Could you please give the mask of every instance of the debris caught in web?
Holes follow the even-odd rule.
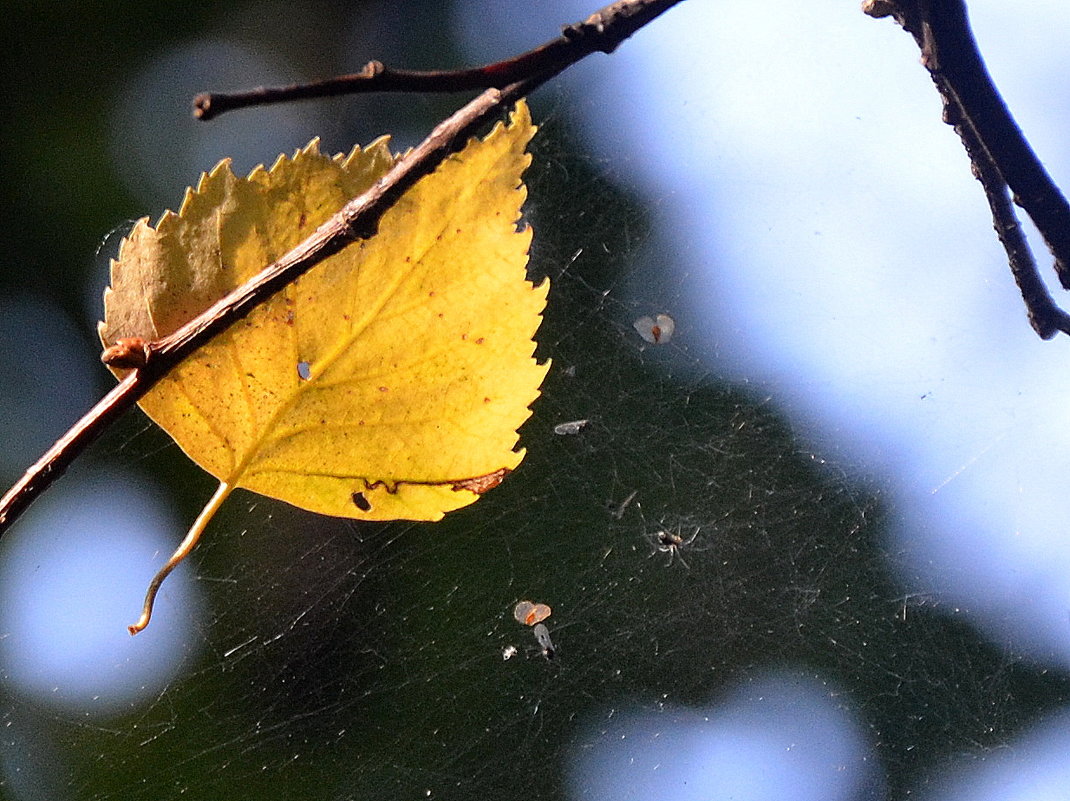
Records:
[[[537,624],[546,619],[551,615],[552,611],[550,607],[543,603],[534,603],[528,600],[521,600],[516,605],[513,613],[516,620],[523,625],[531,626]]]
[[[556,650],[550,638],[549,631],[545,624],[540,623],[534,626],[534,634],[542,654],[547,660],[552,660],[556,654]]]
[[[646,342],[654,344],[667,344],[671,339],[675,329],[675,320],[667,314],[659,314],[653,318],[646,316],[641,317],[633,323],[633,327]]]
[[[589,425],[590,419],[581,419],[561,423],[556,425],[553,430],[556,435],[573,435],[577,434]]]

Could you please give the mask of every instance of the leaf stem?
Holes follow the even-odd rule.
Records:
[[[207,525],[235,487],[222,481],[215,493],[193,523],[186,536],[169,559],[153,578],[147,590],[142,612],[137,622],[127,627],[130,634],[135,635],[146,628],[150,621],[156,597],[163,582],[174,569],[189,555],[199,540]]]

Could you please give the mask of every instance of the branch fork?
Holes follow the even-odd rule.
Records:
[[[1009,265],[1023,298],[1032,327],[1041,338],[1050,339],[1058,333],[1070,334],[1070,315],[1058,307],[1045,286],[1014,210],[1016,204],[1032,219],[1053,256],[1056,275],[1063,289],[1070,289],[1070,206],[1025,138],[990,77],[972,33],[964,0],[866,0],[861,9],[872,17],[892,17],[914,37],[920,49],[922,65],[926,67],[944,102],[944,121],[953,126],[961,138],[972,165],[973,174],[981,183],[989,204],[996,233],[1007,254]]]

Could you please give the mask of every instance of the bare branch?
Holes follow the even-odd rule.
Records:
[[[945,120],[956,128],[972,161],[974,172],[985,188],[995,227],[1029,312],[1031,324],[1040,336],[1049,338],[1059,331],[1070,333],[1067,314],[1058,309],[1043,284],[1007,196],[1008,187],[1015,201],[1033,220],[1053,255],[1055,271],[1063,287],[1070,290],[1070,205],[1032,150],[991,79],[972,34],[964,0],[867,0],[863,5],[864,12],[874,17],[893,16],[914,37],[921,50],[921,57],[945,103]]]
[[[972,155],[973,172],[984,188],[992,215],[994,228],[1007,255],[1010,268],[1026,306],[1030,323],[1036,333],[1043,339],[1050,339],[1060,332],[1070,335],[1070,316],[1056,305],[1041,278],[1034,258],[1022,230],[1009,195],[1008,189],[999,172],[986,156]],[[971,146],[967,144],[967,150],[972,152]]]
[[[291,101],[372,92],[428,92],[451,93],[476,89],[501,88],[542,73],[559,71],[563,63],[571,63],[594,52],[610,53],[626,38],[680,0],[625,0],[607,6],[584,21],[563,27],[561,36],[513,58],[469,69],[418,71],[390,68],[378,61],[370,61],[357,73],[333,77],[322,81],[278,87],[261,87],[237,93],[203,93],[194,98],[194,116],[206,121],[230,110]]]
[[[539,63],[537,72],[503,87],[488,89],[438,125],[422,143],[409,152],[368,191],[352,200],[291,251],[172,334],[156,342],[136,343],[142,355],[128,364],[136,368],[51,447],[0,500],[0,535],[6,532],[23,511],[63,473],[73,460],[126,410],[132,406],[184,358],[320,262],[357,240],[374,235],[381,217],[405,191],[465,144],[465,139],[502,110],[594,51],[611,52],[628,36],[682,0],[624,0],[608,6],[581,23],[566,28],[565,40],[576,43],[572,49],[562,48],[551,64]],[[123,359],[135,349],[127,346],[118,357]],[[117,357],[114,351],[105,355],[110,359]]]

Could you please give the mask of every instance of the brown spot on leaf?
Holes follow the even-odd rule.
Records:
[[[371,510],[371,505],[362,492],[354,492],[351,497],[355,506],[362,511],[367,512]]]
[[[452,488],[455,491],[468,490],[480,495],[498,486],[511,471],[509,468],[501,468],[492,473],[481,476],[475,477],[454,482]]]

